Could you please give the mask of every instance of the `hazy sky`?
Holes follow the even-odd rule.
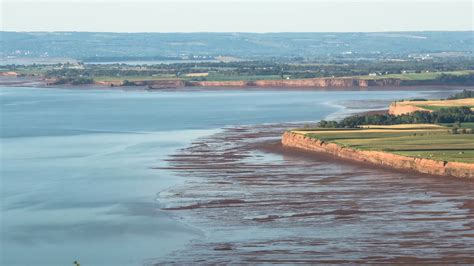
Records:
[[[175,1],[155,0],[128,1],[106,0],[99,1],[85,0],[54,0],[50,1],[38,0],[0,0],[2,30],[13,31],[104,31],[127,32],[289,32],[402,31],[435,30],[473,30],[473,4],[471,0],[446,0],[442,1],[424,0],[382,0],[374,1],[332,0],[293,1],[245,0],[235,1],[225,0],[203,1],[179,0]]]

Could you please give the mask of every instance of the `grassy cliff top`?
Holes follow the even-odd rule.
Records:
[[[343,146],[361,150],[367,150],[382,151],[412,157],[424,158],[445,161],[451,161],[469,163],[474,163],[474,134],[452,134],[449,128],[444,126],[428,124],[407,124],[405,125],[383,126],[371,125],[358,129],[329,129],[295,130],[294,133],[303,134],[309,137],[338,144]],[[466,128],[471,128],[469,123]]]
[[[438,78],[441,74],[445,74],[459,76],[474,74],[474,70],[460,70],[458,71],[442,71],[436,72],[436,71],[416,73],[389,74],[373,76],[369,75],[356,76],[356,78],[371,80],[372,79],[383,79],[390,78],[404,80],[415,80],[419,81],[426,80],[432,80]]]
[[[460,107],[465,106],[470,107],[474,107],[474,98],[466,98],[462,99],[443,100],[411,101],[406,101],[393,103],[400,106],[416,106],[424,109],[431,110],[438,110],[443,108],[456,107]]]

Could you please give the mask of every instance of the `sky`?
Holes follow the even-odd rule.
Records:
[[[194,0],[140,0],[136,1],[110,0],[0,0],[0,9],[1,13],[0,26],[3,31],[84,31],[107,32],[363,32],[386,31],[421,31],[436,30],[440,31],[467,30],[474,30],[473,2],[469,0],[377,0],[302,0],[298,1],[242,0],[238,1],[226,0]]]

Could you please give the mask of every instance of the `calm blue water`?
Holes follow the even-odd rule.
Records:
[[[165,164],[162,160],[178,149],[185,147],[194,139],[217,132],[224,126],[319,120],[342,109],[336,105],[347,100],[395,99],[420,96],[421,91],[362,92],[358,91],[334,92],[269,90],[193,91],[151,92],[138,91],[82,90],[21,88],[4,88],[0,89],[1,111],[1,158],[0,162],[1,188],[1,230],[0,265],[71,265],[75,259],[83,265],[139,265],[149,259],[160,257],[181,248],[191,240],[203,236],[199,230],[186,226],[186,221],[176,221],[161,212],[158,193],[183,181],[170,171],[150,169]]]

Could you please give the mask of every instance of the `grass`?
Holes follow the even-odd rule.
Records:
[[[343,146],[361,150],[367,150],[382,151],[406,156],[448,161],[474,163],[474,134],[453,134],[449,133],[449,128],[440,126],[430,128],[425,125],[418,127],[415,125],[397,125],[395,126],[386,126],[382,128],[373,129],[375,126],[370,129],[350,130],[332,130],[294,131],[297,133],[304,134],[309,137],[319,139],[324,141],[336,143]],[[474,123],[465,123],[469,127],[474,126]]]
[[[157,76],[96,76],[91,78],[97,81],[122,81],[126,79],[131,81],[146,80],[174,79],[178,79],[186,81],[195,80],[198,78],[204,78],[208,81],[236,81],[273,80],[277,80],[281,79],[280,75],[241,75],[237,74],[233,75],[227,75],[219,72],[219,70],[211,70],[207,69],[208,75],[201,73],[191,73],[183,75],[178,78],[172,74],[165,74]],[[411,73],[399,74],[391,74],[375,76],[364,75],[360,76],[344,76],[338,78],[354,78],[367,79],[369,80],[391,78],[405,80],[431,80],[436,79],[440,74],[463,75],[474,74],[474,70],[460,70],[458,71],[434,72]],[[30,66],[24,67],[20,67],[15,71],[23,74],[30,75],[34,74],[39,75],[44,75],[47,71],[55,68],[55,66],[49,65],[45,65],[36,67]],[[308,64],[311,65],[325,65],[323,64]],[[107,66],[102,66],[102,68],[107,68]],[[287,75],[291,77],[291,72]],[[323,77],[328,78],[329,76]]]
[[[447,157],[449,159],[448,161],[474,163],[474,160],[470,160],[467,158],[474,158],[474,150],[454,151],[448,151],[443,151],[406,151],[394,152],[397,154],[405,156],[414,157],[428,158],[441,161],[445,161]]]
[[[363,128],[378,129],[435,129],[444,128],[444,126],[436,124],[400,124],[398,125],[364,125],[360,126]]]
[[[238,81],[242,80],[245,81],[266,80],[278,80],[282,78],[278,75],[234,75],[236,76],[221,75],[210,73],[206,78],[207,81]]]
[[[366,79],[380,79],[391,78],[405,80],[431,80],[436,79],[439,75],[443,74],[458,75],[458,76],[463,75],[473,74],[474,72],[474,71],[470,70],[464,70],[463,71],[459,71],[437,72],[432,72],[412,73],[396,74],[392,74],[373,76],[363,75],[365,76],[357,76],[357,78]]]
[[[463,122],[465,123],[461,123],[461,128],[469,128],[474,129],[474,122]],[[447,127],[451,127],[455,124],[453,123],[444,123],[442,125]]]
[[[441,100],[411,101],[402,101],[394,103],[398,106],[414,106],[427,110],[433,111],[437,111],[445,108],[454,107],[459,107],[463,106],[467,107],[474,108],[474,98],[465,98],[463,99],[445,100]]]
[[[464,70],[460,71],[438,72],[409,73],[403,74],[392,74],[376,76],[367,76],[369,75],[361,76],[357,76],[354,78],[369,79],[380,79],[391,78],[405,80],[432,80],[437,78],[440,74],[463,75],[474,74],[474,71],[470,70]],[[209,73],[205,80],[212,81],[235,81],[242,80],[246,81],[263,80],[278,80],[282,78],[278,75],[237,75],[231,76],[225,75],[221,75],[214,73]],[[348,77],[340,77],[343,78],[350,78]]]
[[[133,81],[156,80],[164,80],[179,79],[174,75],[169,74],[171,75],[148,76],[96,76],[92,78],[96,81],[122,81],[126,80]]]
[[[156,76],[96,76],[92,78],[96,81],[120,81],[127,80],[132,81],[155,80],[176,80],[191,81],[195,80],[216,81],[238,81],[245,80],[243,81],[266,80],[270,80],[281,79],[281,77],[277,75],[263,75],[241,76],[232,76],[218,75],[210,73],[206,76],[202,75],[195,76],[197,75],[180,76],[179,78],[172,74],[164,74]]]
[[[438,111],[442,109],[450,108],[451,107],[456,107],[454,106],[443,106],[427,105],[416,105],[419,107],[427,110],[434,111]],[[474,108],[474,105],[462,105],[466,107]]]
[[[13,72],[16,72],[20,74],[29,75],[45,75],[49,69],[52,69],[52,67],[49,68],[43,67],[39,69],[35,68],[24,68],[16,70],[13,70]]]

